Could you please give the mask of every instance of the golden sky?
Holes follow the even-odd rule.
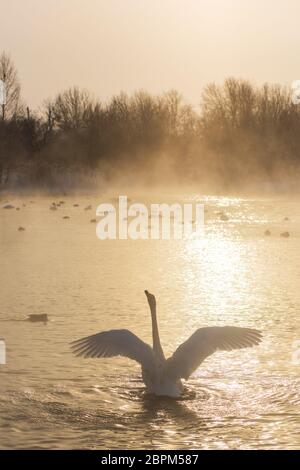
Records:
[[[42,100],[74,84],[88,89],[96,96],[105,99],[122,90],[129,92],[142,88],[156,94],[172,88],[178,89],[193,104],[198,104],[202,87],[210,81],[221,81],[228,76],[247,78],[257,83],[267,81],[287,84],[296,79],[300,79],[300,0],[0,0],[0,49],[10,53],[18,69],[23,89],[23,96],[31,107],[39,106]]]

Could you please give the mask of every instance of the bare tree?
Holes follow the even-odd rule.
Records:
[[[79,129],[86,126],[93,110],[93,101],[89,93],[85,90],[81,90],[76,87],[72,87],[62,93],[58,94],[51,106],[54,121],[58,127],[64,130]]]
[[[0,56],[0,78],[4,84],[5,90],[6,99],[2,106],[1,114],[2,120],[11,119],[17,116],[22,111],[22,107],[20,101],[20,93],[21,89],[20,84],[18,78],[16,69],[9,55],[4,52]]]

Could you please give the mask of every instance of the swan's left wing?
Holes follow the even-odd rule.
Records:
[[[71,347],[76,356],[95,358],[121,356],[127,357],[140,363],[143,367],[148,368],[152,366],[154,358],[152,348],[130,331],[125,329],[120,330],[112,330],[98,333],[75,341],[71,343]]]
[[[198,329],[189,339],[179,346],[172,356],[167,360],[166,373],[174,379],[183,378],[187,380],[190,375],[200,366],[204,359],[218,350],[224,350],[229,351],[242,348],[249,347],[256,345],[261,341],[262,335],[258,330],[246,328],[224,326],[226,327],[208,327]]]

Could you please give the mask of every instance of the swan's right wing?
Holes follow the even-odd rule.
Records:
[[[153,351],[151,347],[140,339],[130,331],[125,329],[120,330],[112,330],[98,333],[72,342],[71,347],[76,356],[80,356],[94,358],[121,356],[127,357],[140,363],[143,367],[148,368],[152,366],[154,360]]]
[[[227,326],[223,327],[208,327],[198,329],[189,339],[179,346],[172,356],[167,361],[166,373],[174,379],[182,378],[187,379],[200,365],[204,359],[218,350],[229,351],[242,348],[249,347],[256,345],[261,341],[262,336],[260,331],[254,329]]]

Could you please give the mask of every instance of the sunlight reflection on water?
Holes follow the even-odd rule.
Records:
[[[8,364],[0,367],[0,448],[213,448],[296,448],[300,446],[299,388],[299,365],[292,363],[292,343],[299,338],[300,210],[297,201],[253,200],[189,196],[206,204],[206,234],[204,239],[184,241],[99,241],[86,213],[73,205],[73,199],[67,197],[63,212],[71,216],[66,225],[61,214],[49,212],[49,199],[41,198],[17,213],[0,210],[1,287],[0,334],[7,342]],[[258,348],[214,355],[203,364],[186,385],[185,394],[178,400],[146,396],[137,365],[120,358],[104,361],[76,359],[70,354],[69,341],[102,330],[122,327],[131,329],[145,340],[151,342],[151,323],[143,292],[146,287],[158,297],[158,317],[163,347],[170,355],[180,342],[201,326],[229,324],[259,328],[264,332],[264,341]],[[31,313],[47,313],[51,320],[46,324],[32,324],[23,320]],[[290,216],[289,229],[292,235],[288,240],[280,238],[285,216]],[[95,207],[100,201],[91,197],[80,200],[80,208],[91,204]],[[219,210],[225,210],[229,221],[220,221]],[[20,225],[26,225],[26,231],[21,234],[15,229]],[[265,228],[270,228],[272,236],[267,239],[264,235]]]

